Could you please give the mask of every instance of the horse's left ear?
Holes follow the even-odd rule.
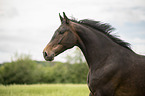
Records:
[[[63,19],[61,15],[60,14],[59,12],[59,16],[62,24],[63,20]]]
[[[66,23],[67,24],[69,24],[69,20],[65,14],[65,12],[63,12],[64,20]]]

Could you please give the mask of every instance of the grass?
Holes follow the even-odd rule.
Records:
[[[0,96],[88,96],[89,94],[89,90],[87,86],[88,85],[82,84],[41,84],[43,85],[39,84],[35,84],[37,85],[10,85],[8,86],[0,85]]]

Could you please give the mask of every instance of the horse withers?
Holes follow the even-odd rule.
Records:
[[[46,61],[51,61],[55,58],[54,57],[68,49],[73,48],[71,47],[77,46],[80,48],[83,53],[85,57],[89,67],[88,82],[88,86],[90,90],[90,96],[145,96],[145,57],[137,54],[129,47],[129,43],[125,42],[118,38],[112,35],[111,34],[111,33],[114,28],[112,27],[108,24],[86,19],[78,21],[70,19],[68,19],[64,12],[63,17],[59,14],[60,19],[61,23],[60,27],[56,30],[51,40],[43,50],[43,55]]]

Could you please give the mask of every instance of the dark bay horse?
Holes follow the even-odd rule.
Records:
[[[113,29],[109,24],[104,23],[104,24],[97,21],[90,20],[86,19],[78,21],[70,19],[68,19],[64,12],[63,17],[59,14],[61,22],[61,23],[60,27],[56,30],[51,40],[45,48],[43,52],[44,57],[46,61],[51,61],[55,58],[54,57],[66,50],[75,46],[78,46],[82,51],[85,57],[89,67],[88,81],[88,85],[90,90],[90,96],[145,96],[145,57],[137,54],[130,49],[129,44],[114,36],[110,34]]]

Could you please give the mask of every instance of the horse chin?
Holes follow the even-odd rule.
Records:
[[[49,58],[48,61],[53,61],[54,60],[54,56],[53,58]]]
[[[54,60],[54,56],[53,58],[45,58],[46,61],[53,61]]]

